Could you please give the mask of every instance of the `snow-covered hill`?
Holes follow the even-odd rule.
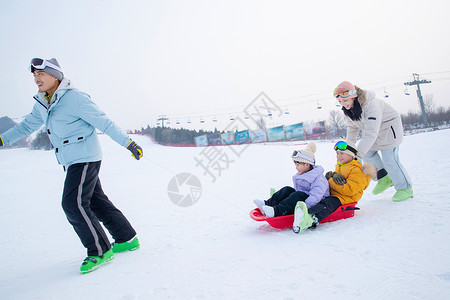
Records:
[[[52,151],[31,151],[27,149],[0,150],[0,230],[1,234],[0,261],[0,299],[7,299],[305,299],[449,299],[450,295],[450,178],[450,129],[408,136],[400,148],[400,158],[413,179],[415,198],[399,203],[392,202],[393,189],[376,196],[371,194],[373,182],[358,205],[361,209],[353,218],[320,225],[317,229],[297,235],[290,230],[278,230],[250,219],[248,213],[253,207],[253,199],[267,197],[270,187],[279,188],[290,183],[295,170],[289,155],[298,145],[260,145],[206,148],[174,148],[155,145],[145,136],[133,136],[144,149],[145,160],[135,161],[127,150],[117,145],[107,136],[101,136],[104,158],[100,177],[106,194],[126,215],[138,232],[142,247],[138,251],[118,254],[112,262],[90,274],[79,275],[79,267],[86,254],[74,231],[66,220],[60,204],[64,175],[62,168],[57,164]],[[172,203],[167,192],[169,182],[175,175],[184,172],[191,173],[200,180],[202,187],[200,201],[189,207],[179,207]],[[327,170],[334,169],[335,162],[334,141],[317,142],[316,161]],[[211,163],[210,168],[203,168],[209,158]]]

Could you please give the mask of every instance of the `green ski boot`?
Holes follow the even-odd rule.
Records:
[[[392,199],[393,201],[397,202],[406,200],[413,197],[413,192],[411,187],[407,188],[409,189],[399,190],[394,194],[394,195]]]
[[[294,216],[293,229],[294,233],[300,233],[307,229],[307,228],[311,227],[314,222],[312,215],[308,213],[308,209],[304,201],[298,201],[294,211]]]
[[[112,247],[112,251],[115,253],[127,251],[133,251],[139,249],[140,245],[139,241],[137,237],[135,237],[130,240],[126,242],[120,243],[113,243]]]
[[[80,268],[81,273],[84,274],[94,271],[94,270],[115,258],[112,250],[111,249],[105,253],[101,256],[90,256],[86,257]]]
[[[379,179],[375,187],[372,192],[372,193],[376,195],[381,193],[383,192],[394,185],[389,175],[387,175],[380,179]]]

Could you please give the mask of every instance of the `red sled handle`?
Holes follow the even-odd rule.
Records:
[[[250,216],[253,220],[258,221],[266,221],[267,219],[267,217],[262,214],[259,208],[257,208],[250,211]]]

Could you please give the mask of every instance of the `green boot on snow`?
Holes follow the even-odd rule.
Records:
[[[121,243],[113,243],[112,246],[112,251],[115,253],[127,251],[133,251],[139,249],[140,245],[139,241],[137,237],[134,237],[129,241]]]
[[[392,200],[396,202],[403,201],[405,200],[413,197],[413,192],[411,187],[407,188],[409,189],[399,190],[394,194]]]
[[[114,254],[112,250],[111,249],[108,251],[100,256],[90,256],[86,257],[80,268],[81,273],[84,274],[88,273],[93,271],[102,265],[114,259]]]

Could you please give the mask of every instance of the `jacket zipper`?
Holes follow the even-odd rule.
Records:
[[[47,109],[48,112],[48,107],[46,106],[40,101],[39,100],[36,96],[33,96],[34,99],[44,107]]]

